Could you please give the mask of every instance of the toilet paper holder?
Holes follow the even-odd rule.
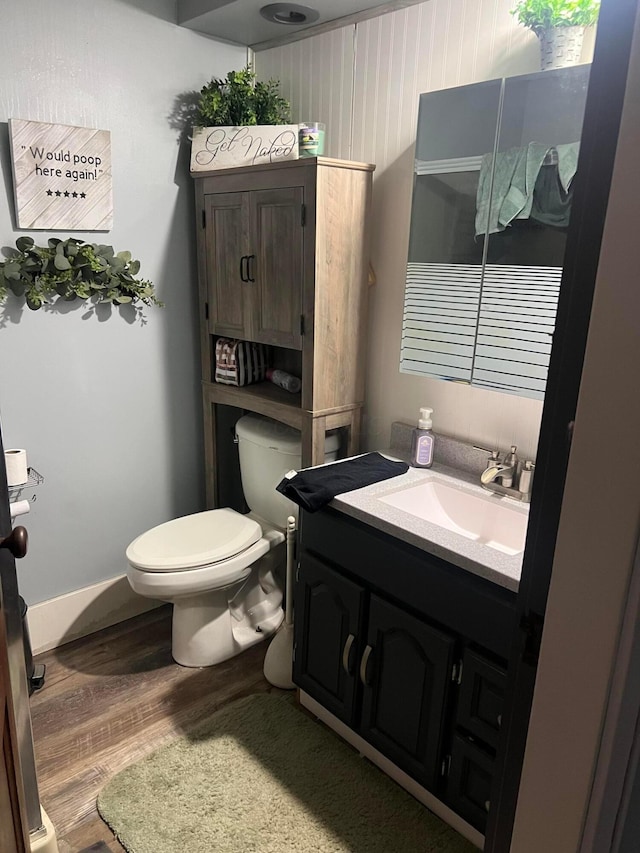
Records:
[[[10,502],[12,502],[20,499],[22,492],[42,484],[44,482],[44,478],[37,470],[30,466],[28,469],[28,479],[26,483],[8,487],[9,497]],[[31,499],[31,503],[35,502],[37,498],[37,494],[34,494]]]

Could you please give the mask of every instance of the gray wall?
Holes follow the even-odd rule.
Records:
[[[195,236],[192,181],[188,173],[188,144],[178,145],[179,134],[170,120],[177,96],[246,63],[246,50],[176,27],[174,0],[55,0],[4,0],[4,36],[0,59],[0,157],[4,190],[0,195],[0,245],[13,245],[20,233],[14,226],[7,120],[11,117],[108,129],[112,135],[114,226],[111,232],[73,235],[128,250],[142,262],[141,275],[153,281],[166,309],[146,308],[143,323],[128,311],[108,307],[95,311],[74,302],[61,311],[30,312],[11,296],[0,310],[0,411],[5,447],[26,447],[30,463],[44,475],[46,482],[32,493],[38,498],[26,520],[30,536],[30,554],[19,566],[20,591],[30,605],[125,572],[124,550],[132,538],[154,524],[203,508],[202,455],[196,301]],[[69,232],[30,232],[38,243]]]

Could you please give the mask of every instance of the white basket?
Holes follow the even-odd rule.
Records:
[[[541,30],[538,33],[541,51],[541,66],[542,70],[564,67],[579,64],[581,60],[582,47],[585,27],[575,26],[573,27],[558,27]]]

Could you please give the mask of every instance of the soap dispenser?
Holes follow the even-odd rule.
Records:
[[[432,417],[433,410],[430,408],[421,408],[418,423],[412,434],[411,463],[412,467],[426,468],[430,468],[433,463],[434,443],[435,439],[432,429]]]

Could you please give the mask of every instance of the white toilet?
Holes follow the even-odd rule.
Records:
[[[301,439],[297,430],[258,415],[244,415],[236,424],[243,491],[250,511],[246,516],[228,508],[212,510],[183,517],[162,524],[137,537],[126,550],[128,564],[127,576],[133,590],[140,595],[173,603],[172,654],[176,662],[184,666],[199,667],[216,664],[234,656],[273,633],[283,620],[282,589],[285,560],[285,529],[288,515],[297,515],[297,506],[276,491],[275,487],[287,472],[301,467]],[[328,435],[325,444],[326,462],[336,459],[339,442],[338,435]]]

